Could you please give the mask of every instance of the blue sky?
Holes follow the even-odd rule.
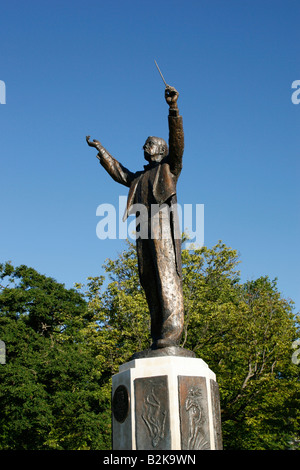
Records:
[[[86,145],[85,135],[99,139],[111,153],[133,172],[143,167],[142,145],[149,134],[168,138],[167,117],[168,110],[164,98],[164,87],[153,62],[156,58],[168,83],[180,91],[178,105],[184,120],[185,140],[184,167],[178,183],[178,199],[181,204],[205,204],[205,245],[212,247],[220,239],[240,252],[242,280],[254,279],[262,275],[278,278],[278,286],[283,295],[294,300],[298,311],[300,306],[299,283],[299,140],[300,106],[292,103],[292,82],[300,79],[299,56],[300,31],[299,24],[300,5],[298,0],[191,0],[55,1],[1,1],[0,28],[0,79],[6,83],[6,105],[0,105],[0,179],[2,194],[0,213],[0,263],[10,259],[14,265],[26,264],[70,287],[76,282],[84,282],[87,277],[100,275],[106,258],[115,258],[125,245],[121,240],[99,240],[96,235],[96,208],[103,203],[118,205],[118,196],[127,194],[127,189],[115,183],[98,164],[95,151]]]

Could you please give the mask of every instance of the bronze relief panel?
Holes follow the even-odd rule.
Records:
[[[210,441],[209,427],[208,408],[206,378],[202,377],[178,376],[179,403],[180,413],[181,443],[181,450],[208,450],[211,448]]]
[[[139,378],[134,380],[135,394],[135,409],[136,431],[136,442],[137,450],[167,450],[171,449],[170,419],[168,383],[167,376],[156,376],[158,377]]]

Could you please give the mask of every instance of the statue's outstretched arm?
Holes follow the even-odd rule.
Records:
[[[89,146],[97,149],[98,151],[97,157],[101,164],[114,180],[119,183],[129,187],[134,178],[134,174],[122,165],[113,157],[109,153],[102,145],[100,142],[94,139],[91,143],[90,136],[86,136],[86,140]]]

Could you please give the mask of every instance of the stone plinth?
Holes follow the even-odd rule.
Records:
[[[202,359],[187,357],[167,356],[131,360],[119,367],[119,373],[113,376],[112,387],[112,406],[113,450],[207,450],[222,449],[221,424],[218,386],[216,380],[216,376]]]

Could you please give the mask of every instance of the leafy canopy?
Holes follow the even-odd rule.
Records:
[[[0,449],[111,449],[110,399],[111,379],[121,363],[127,362],[133,353],[148,348],[150,344],[150,322],[146,300],[139,283],[135,247],[128,242],[125,250],[114,260],[108,259],[105,264],[106,276],[90,277],[85,286],[77,284],[75,289],[67,289],[61,284],[25,266],[14,268],[9,262],[0,266],[0,339],[5,341],[7,352],[6,365],[0,365]],[[185,327],[181,345],[192,350],[205,361],[216,374],[220,389],[224,449],[288,449],[299,439],[299,366],[292,361],[292,344],[299,336],[299,318],[293,312],[293,303],[283,298],[277,287],[277,282],[266,277],[241,283],[238,252],[220,242],[214,247],[182,251],[185,310]]]

